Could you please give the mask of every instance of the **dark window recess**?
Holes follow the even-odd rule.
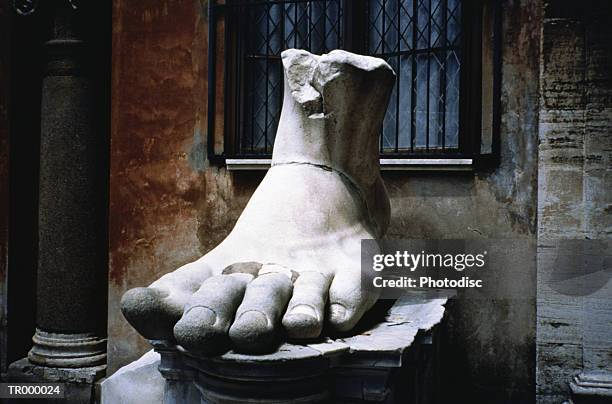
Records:
[[[319,54],[339,48],[383,58],[392,66],[398,76],[380,133],[381,158],[472,158],[476,162],[494,162],[499,153],[499,29],[501,22],[499,1],[439,0],[355,0],[215,1],[209,3],[209,158],[214,162],[222,163],[225,158],[270,158],[282,105],[283,79],[280,53],[287,48],[301,48]],[[483,102],[493,104],[484,108]]]

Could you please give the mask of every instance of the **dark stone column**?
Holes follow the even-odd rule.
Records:
[[[23,360],[15,363],[13,369],[41,375],[79,384],[90,384],[102,375],[106,366],[107,177],[108,147],[106,125],[108,107],[104,89],[100,90],[98,79],[106,64],[107,49],[97,49],[95,45],[100,34],[92,31],[99,24],[88,3],[80,7],[75,0],[53,0],[41,2],[37,10],[35,1],[16,1],[15,8],[19,14],[43,13],[42,20],[49,24],[50,39],[44,45],[46,68],[42,86],[39,201],[39,251],[37,281],[37,328],[33,340],[34,344],[28,355],[29,365]],[[43,367],[48,370],[36,371],[35,367]],[[54,372],[48,368],[61,368]]]
[[[105,172],[104,151],[105,143],[95,127],[94,115],[95,101],[86,42],[79,36],[79,14],[66,2],[61,2],[54,11],[53,38],[44,44],[47,55],[47,68],[42,90],[40,184],[39,189],[39,261],[37,287],[37,330],[29,357],[31,362],[47,366],[70,367],[94,366],[105,363],[106,351],[104,310],[106,289],[105,285],[106,239],[105,229],[106,217],[104,181]]]

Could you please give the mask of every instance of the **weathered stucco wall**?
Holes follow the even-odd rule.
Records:
[[[132,286],[148,284],[162,274],[199,256],[203,251],[197,235],[199,206],[208,193],[202,171],[191,167],[189,157],[191,149],[205,122],[206,98],[206,38],[202,10],[195,1],[120,1],[113,2],[113,44],[109,236],[110,240],[109,275],[109,362],[111,371],[135,358],[147,347],[144,341],[134,333],[121,316],[118,303],[123,292]]]
[[[224,169],[205,167],[207,68],[207,33],[206,18],[207,4],[194,1],[122,1],[113,2],[113,56],[110,195],[109,330],[109,364],[110,372],[138,357],[149,346],[124,320],[119,310],[119,300],[127,289],[148,284],[162,275],[197,258],[220,242],[228,232],[261,178],[260,174],[229,175]]]
[[[149,347],[122,319],[118,305],[120,297],[127,288],[145,285],[167,272],[198,257],[213,247],[227,234],[262,177],[262,173],[229,173],[223,169],[208,166],[205,161],[206,117],[206,3],[192,0],[156,1],[115,0],[114,4],[110,237],[109,331],[110,372],[134,359]],[[534,238],[536,226],[536,187],[539,39],[541,16],[539,1],[508,1],[504,3],[502,111],[502,163],[494,172],[471,174],[448,174],[385,173],[384,177],[392,199],[392,224],[388,234],[392,237],[453,238]],[[534,387],[535,304],[527,299],[516,302],[456,302],[452,305],[444,340],[446,356],[443,364],[457,395],[472,389],[475,395],[515,402],[532,400]],[[534,296],[536,274],[525,274],[522,279],[509,272],[502,275],[502,281],[524,284],[526,296]]]
[[[438,238],[535,238],[536,224],[537,170],[538,98],[538,80],[541,10],[538,1],[505,1],[504,6],[503,33],[501,164],[494,172],[471,175],[385,173],[384,178],[392,199],[392,225],[387,235],[394,237]],[[443,357],[441,367],[445,373],[443,379],[449,395],[446,402],[457,402],[461,396],[469,402],[531,402],[534,392],[535,274],[518,271],[498,271],[495,281],[501,285],[523,285],[525,298],[516,300],[459,300],[451,303],[444,338]]]
[[[555,239],[594,240],[612,239],[612,103],[612,6],[607,2],[592,2],[589,6],[571,1],[559,1],[548,4],[545,10],[542,45],[539,168],[538,233],[539,243],[538,264],[537,385],[538,403],[557,403],[565,401],[569,395],[569,381],[583,370],[606,370],[612,374],[612,282],[596,284],[588,291],[568,290],[552,287],[548,280],[556,266],[546,251]],[[585,279],[572,279],[577,285]]]

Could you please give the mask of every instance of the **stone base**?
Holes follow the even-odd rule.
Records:
[[[180,347],[161,341],[151,341],[160,356],[159,362],[149,353],[139,360],[121,369],[102,383],[102,403],[205,403],[209,404],[252,403],[381,403],[424,404],[433,402],[436,387],[436,339],[434,327],[443,319],[445,299],[426,300],[407,296],[396,303],[375,320],[366,317],[359,327],[358,335],[303,345],[283,344],[276,353],[265,355],[244,355],[230,351],[222,356],[202,358],[192,355]],[[159,373],[167,380],[161,394]],[[156,392],[156,396],[144,395],[138,391]],[[159,366],[159,372],[153,370],[153,359]]]
[[[572,393],[572,403],[577,404],[597,404],[612,403],[612,373],[604,371],[592,371],[590,372],[584,372],[575,377],[571,383],[570,381],[570,386]]]
[[[32,339],[34,344],[28,355],[28,359],[34,364],[57,368],[88,368],[102,365],[106,363],[107,354],[106,349],[107,342],[106,338],[102,338],[94,333],[68,334],[46,332],[37,328],[35,334]]]
[[[106,371],[106,365],[80,368],[55,368],[42,366],[31,363],[26,357],[10,364],[7,374],[7,381],[24,383],[28,382],[33,383],[40,383],[44,382],[61,383],[65,383],[65,399],[59,400],[63,403],[78,404],[89,404],[93,402],[94,395],[94,388],[96,381],[103,377]],[[33,399],[33,404],[40,403],[41,399]],[[19,402],[27,403],[29,401],[20,399]]]

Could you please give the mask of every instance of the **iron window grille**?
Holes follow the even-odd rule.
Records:
[[[300,48],[319,54],[338,48],[383,58],[394,68],[397,78],[380,134],[380,152],[382,158],[401,159],[470,159],[476,165],[491,165],[497,162],[499,155],[500,34],[501,20],[499,1],[486,0],[209,0],[209,40],[208,155],[212,163],[224,163],[226,159],[270,159],[282,104],[283,76],[280,54],[286,48]]]

